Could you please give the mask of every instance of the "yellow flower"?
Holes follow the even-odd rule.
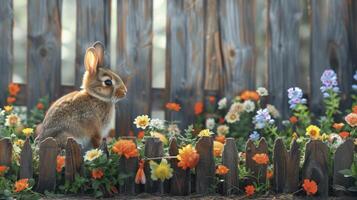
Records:
[[[320,137],[321,140],[323,141],[327,141],[329,139],[329,135],[328,135],[325,133],[323,133]]]
[[[28,137],[29,136],[33,133],[33,129],[31,128],[26,128],[22,130],[23,134]]]
[[[209,129],[204,129],[203,131],[202,129],[198,135],[198,137],[207,137],[211,136],[211,133]]]
[[[86,152],[85,157],[84,155],[84,160],[87,161],[92,161],[96,159],[102,155],[103,154],[102,150],[97,149],[93,149],[91,150]]]
[[[21,121],[21,119],[15,114],[11,114],[7,116],[5,122],[5,126],[11,127],[15,127],[20,125]]]
[[[154,131],[153,131],[149,133],[152,135],[150,136],[154,137],[159,138],[162,143],[166,145],[168,144],[168,140],[164,134]]]
[[[6,112],[11,112],[13,110],[13,106],[7,105],[9,106],[5,106],[4,109]]]
[[[306,134],[308,137],[309,135],[312,140],[316,140],[320,138],[320,128],[314,125],[311,125],[307,127],[306,130]]]
[[[354,141],[354,144],[357,145],[357,137]]]
[[[213,152],[215,157],[220,157],[222,154],[224,146],[224,144],[220,142],[216,141],[214,141],[213,146]]]
[[[149,115],[140,115],[142,116],[137,116],[134,121],[134,125],[135,124],[137,128],[141,128],[144,129],[149,125],[150,119],[148,116]]]
[[[170,166],[166,159],[162,159],[160,163],[160,164],[155,163],[157,162],[151,161],[150,160],[151,178],[152,180],[156,180],[161,179],[159,180],[163,181],[172,177],[173,175],[173,170]]]
[[[19,140],[16,140],[14,144],[19,147],[23,147],[23,146],[25,142],[25,141],[21,139],[17,139]]]
[[[292,139],[295,140],[297,140],[298,136],[296,132],[295,131],[292,135]]]

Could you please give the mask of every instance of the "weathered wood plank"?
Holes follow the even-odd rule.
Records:
[[[47,138],[40,144],[39,157],[39,177],[37,187],[37,191],[42,193],[47,190],[48,191],[52,191],[55,189],[56,183],[56,160],[58,152],[58,146],[56,142],[53,138]]]
[[[163,145],[159,138],[158,138],[151,137],[146,139],[145,148],[145,157],[150,158],[160,157],[163,156]],[[153,193],[162,192],[163,188],[162,182],[158,181],[154,181],[149,178],[151,176],[151,172],[150,168],[149,161],[145,161],[145,169],[144,169],[147,179],[147,181],[145,185],[145,192],[149,193]],[[160,162],[160,160],[155,160],[156,162]]]
[[[0,43],[1,48],[0,51],[0,98],[0,107],[6,106],[7,88],[8,84],[12,81],[13,61],[13,26],[14,22],[13,9],[13,0],[6,0],[1,2],[0,7],[0,36],[1,34]]]
[[[85,70],[84,63],[84,57],[86,49],[94,43],[94,42],[99,41],[103,43],[106,48],[105,63],[109,63],[110,47],[110,22],[111,4],[111,0],[104,0],[100,1],[96,0],[77,0],[77,10],[76,33],[76,46],[75,69],[75,85],[78,89],[82,83],[82,78]]]
[[[219,22],[219,30],[220,28],[222,50],[224,67],[223,68],[224,73],[222,77],[224,85],[221,89],[224,90],[225,94],[229,96],[233,96],[244,89],[255,89],[255,65],[256,61],[255,32],[255,25],[254,27],[255,19],[255,1],[219,0],[219,10],[218,14]]]
[[[347,178],[342,174],[338,171],[345,169],[350,169],[353,162],[354,154],[354,144],[352,140],[348,139],[342,144],[337,148],[334,157],[333,180],[333,186],[342,186],[346,189],[352,186],[354,182],[352,177]]]
[[[199,161],[196,167],[196,193],[201,194],[206,194],[210,192],[210,187],[211,189],[215,176],[215,165],[213,151],[213,138],[211,137],[201,137],[198,141],[196,145],[196,149],[200,157]]]
[[[20,179],[26,178],[30,179],[33,178],[33,158],[31,146],[29,140],[29,138],[27,138],[22,148],[22,150],[20,154],[20,176],[19,174]]]
[[[135,129],[135,128],[132,122],[136,116],[143,114],[149,114],[151,109],[150,99],[151,101],[152,63],[152,42],[153,34],[152,30],[153,18],[153,1],[151,0],[142,1],[138,0],[119,0],[117,12],[118,22],[117,53],[117,69],[120,75],[123,79],[128,89],[127,97],[119,102],[120,109],[118,110],[116,120],[116,127],[120,135],[128,135],[129,131]]]
[[[265,153],[263,154],[268,154],[268,146],[265,139],[263,137],[259,142],[259,143],[258,147],[256,147],[253,141],[249,139],[246,146],[246,169],[251,171],[255,176],[260,176],[259,181],[260,183],[264,183],[266,181],[267,165],[261,165],[256,163],[253,159],[254,155],[259,153],[260,154]]]
[[[166,60],[167,64],[166,75],[166,85],[169,91],[169,96],[168,101],[172,102],[176,102],[180,104],[183,109],[179,112],[167,112],[167,118],[173,120],[177,120],[181,122],[180,127],[185,127],[187,124],[192,122],[194,118],[193,108],[195,103],[203,100],[203,88],[204,44],[204,5],[202,0],[191,1],[187,0],[178,0],[176,1],[167,1],[167,8],[168,17],[167,28],[167,37]]]
[[[227,195],[236,194],[240,191],[238,191],[239,185],[239,180],[238,173],[239,175],[238,168],[238,153],[234,138],[227,138],[226,141],[222,155],[222,164],[228,168],[229,172],[225,175],[224,174],[223,190],[223,194]]]
[[[76,174],[82,175],[83,174],[82,169],[83,159],[80,145],[72,138],[68,138],[67,141],[66,148],[65,167],[65,175],[66,181],[71,182],[73,182]]]
[[[322,112],[322,95],[320,91],[320,84],[317,84],[317,80],[319,80],[324,70],[328,68],[334,69],[338,75],[338,79],[340,88],[343,92],[342,99],[344,103],[340,105],[349,105],[352,81],[353,71],[351,52],[349,47],[350,43],[348,36],[348,9],[350,5],[348,0],[327,0],[325,1],[311,0],[310,3],[312,15],[311,19],[312,19],[311,47],[310,56],[311,61],[310,68],[310,73],[311,95],[311,102],[310,106],[313,111]]]
[[[30,109],[37,103],[38,99],[47,95],[48,95],[51,101],[59,97],[60,93],[61,71],[61,24],[62,4],[62,0],[49,1],[43,0],[28,0],[28,40],[27,63],[27,105]],[[41,74],[41,78],[39,78],[39,74]]]
[[[348,34],[349,38],[348,41],[350,49],[351,66],[353,67],[352,73],[353,71],[354,73],[357,69],[357,41],[355,38],[357,34],[357,25],[356,27],[357,21],[357,1],[350,0],[349,2],[348,0],[348,12],[349,16],[348,23],[349,21],[348,28]]]
[[[313,180],[317,183],[318,187],[318,191],[316,195],[323,198],[327,198],[328,196],[328,183],[329,179],[328,172],[328,146],[321,141],[317,140],[312,140],[306,144],[305,157],[302,173],[303,180],[305,179],[309,179]]]
[[[300,159],[300,153],[299,144],[294,140],[291,145],[290,147],[290,151],[288,151],[286,165],[287,163],[286,169],[287,169],[286,173],[286,178],[284,192],[288,193],[292,193],[297,191],[300,187],[299,183],[299,179]]]
[[[287,168],[286,170],[287,155],[287,151],[284,144],[282,139],[280,138],[275,141],[273,156],[274,171],[273,184],[273,189],[278,193],[279,193],[283,192],[285,187],[286,174]]]
[[[288,98],[285,91],[289,88],[297,85],[299,79],[299,75],[302,67],[300,60],[300,50],[299,29],[302,16],[302,9],[300,8],[301,2],[293,0],[269,0],[267,7],[268,11],[267,30],[267,45],[269,80],[268,78],[269,86],[269,101],[273,103],[284,117],[288,116],[289,107],[288,104]],[[315,80],[315,84],[317,84]]]
[[[119,169],[120,173],[123,173],[131,176],[124,180],[124,185],[120,186],[120,193],[129,194],[133,195],[136,191],[135,192],[136,187],[135,182],[135,176],[138,169],[138,157],[126,159],[125,156],[121,156],[120,160],[119,161]],[[132,140],[135,144],[136,142],[136,138],[134,137],[123,137],[119,139],[121,139]]]
[[[12,147],[11,140],[8,138],[4,138],[0,139],[0,165],[5,165],[9,167],[11,166],[12,156]]]
[[[178,159],[170,159],[170,163],[173,169],[174,169],[173,176],[170,181],[170,194],[173,195],[178,196],[189,195],[190,183],[190,169],[184,170],[176,165],[178,164]],[[169,151],[169,155],[172,156],[177,156],[179,152],[176,139],[174,138],[170,140]]]

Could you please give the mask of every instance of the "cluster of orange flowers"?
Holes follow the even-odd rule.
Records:
[[[255,192],[255,187],[252,185],[248,185],[244,188],[245,190],[246,196],[253,196]]]
[[[221,175],[226,175],[229,171],[229,169],[224,165],[218,165],[216,169],[216,174]]]
[[[21,179],[17,181],[16,180],[14,187],[14,192],[16,192],[17,193],[22,191],[28,188],[29,187],[29,183],[28,180],[30,179]]]
[[[303,188],[307,194],[308,195],[313,195],[318,191],[318,187],[315,181],[314,180],[304,179],[303,186],[302,184]]]
[[[57,158],[57,163],[56,170],[59,174],[60,173],[65,165],[65,156],[62,156],[58,155]]]
[[[269,163],[269,158],[267,154],[263,153],[258,153],[254,155],[252,159],[258,164],[261,165],[265,165]]]
[[[178,166],[185,170],[188,168],[192,169],[193,168],[196,166],[199,160],[199,155],[194,147],[193,148],[190,144],[180,149],[179,150],[179,154],[177,157],[178,161],[179,159]]]
[[[135,143],[131,140],[123,139],[121,139],[116,142],[115,142],[113,146],[112,151],[120,156],[124,155],[127,159],[134,157],[138,157],[139,153]]]
[[[256,91],[252,90],[247,90],[243,91],[240,95],[240,98],[245,101],[245,100],[249,100],[258,101],[260,98],[259,94]]]
[[[16,98],[18,94],[20,91],[20,87],[19,85],[14,83],[10,83],[8,86],[9,97],[8,95],[7,100],[7,102],[8,104],[12,104],[16,102]]]
[[[196,102],[194,106],[194,113],[195,115],[199,115],[203,112],[204,106],[203,102]]]
[[[180,104],[172,102],[170,102],[166,104],[166,108],[169,110],[176,111],[176,112],[180,111],[181,107]]]

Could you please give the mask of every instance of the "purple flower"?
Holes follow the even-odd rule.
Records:
[[[258,141],[260,137],[260,135],[257,131],[253,131],[249,136],[250,139],[254,141]]]
[[[332,70],[330,69],[326,69],[328,70],[325,70],[321,77],[322,87],[321,85],[320,89],[323,94],[323,95],[325,98],[329,96],[328,92],[329,90],[335,92],[339,92],[338,82],[337,81],[337,77],[336,73]]]
[[[253,123],[255,124],[255,128],[257,129],[261,129],[265,127],[267,123],[274,123],[274,121],[271,117],[267,108],[263,109],[260,109],[258,110],[256,115],[253,118]]]
[[[353,77],[356,82],[357,80],[357,71],[356,69],[354,76]]]
[[[357,80],[357,70],[356,70],[354,75],[353,78],[356,82]],[[357,91],[357,84],[353,84],[352,87],[353,90]]]
[[[287,90],[288,92],[288,96],[289,100],[288,103],[290,104],[290,108],[293,109],[295,108],[297,104],[306,104],[306,100],[307,99],[303,98],[303,93],[301,89],[297,87],[292,87]]]

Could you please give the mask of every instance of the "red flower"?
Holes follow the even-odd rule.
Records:
[[[255,191],[255,187],[252,185],[247,185],[245,188],[245,192],[247,196],[251,196],[254,195]]]
[[[292,124],[296,124],[298,122],[298,118],[295,116],[291,116],[289,119],[290,123]]]
[[[166,108],[169,110],[176,111],[176,112],[180,111],[181,107],[180,104],[174,103],[175,102],[170,102],[166,104]]]
[[[202,102],[196,102],[194,106],[194,114],[196,115],[200,115],[203,111],[204,106]]]
[[[343,131],[339,133],[339,136],[343,139],[345,139],[350,136],[350,133],[346,131]]]
[[[145,135],[145,132],[143,131],[139,131],[137,137],[139,140],[143,139],[144,135]]]
[[[100,169],[93,169],[91,173],[92,177],[92,178],[97,179],[101,179],[104,175],[103,171]]]
[[[315,181],[314,180],[304,179],[303,188],[307,194],[308,195],[313,195],[318,191],[318,187]]]
[[[20,92],[20,88],[19,85],[14,83],[10,83],[8,86],[8,90],[10,95],[13,96],[18,96],[16,95]]]
[[[38,110],[43,110],[44,108],[44,104],[40,102],[39,103],[38,102],[36,106]]]

